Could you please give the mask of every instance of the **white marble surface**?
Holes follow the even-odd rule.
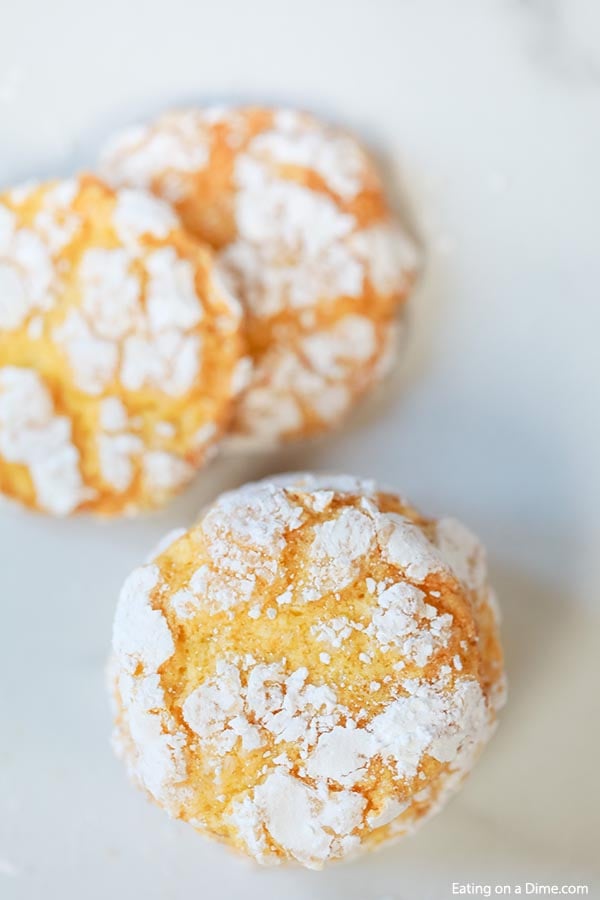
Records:
[[[0,743],[0,896],[4,898],[146,898],[347,898],[351,900],[445,900],[454,881],[497,883],[599,883],[594,864],[599,833],[597,689],[600,561],[599,318],[600,248],[600,7],[597,0],[412,0],[326,0],[195,3],[171,0],[23,1],[0,8],[0,182],[90,165],[98,143],[112,128],[175,102],[233,97],[305,105],[358,128],[386,157],[392,182],[401,186],[427,251],[424,276],[413,305],[412,333],[403,367],[386,391],[370,401],[345,431],[313,446],[262,459],[221,461],[169,510],[143,521],[104,525],[90,521],[56,522],[6,509],[1,510]],[[456,513],[485,538],[505,615],[504,632],[512,694],[499,733],[461,795],[417,837],[376,857],[319,873],[284,870],[257,871],[162,815],[129,787],[109,748],[103,672],[115,595],[123,577],[164,530],[190,520],[201,501],[220,488],[274,470],[303,467],[349,470],[395,483],[426,510]]]

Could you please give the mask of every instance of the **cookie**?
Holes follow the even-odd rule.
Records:
[[[191,530],[169,536],[150,562],[133,572],[124,585],[115,617],[110,680],[115,716],[114,745],[136,783],[164,810],[265,865],[290,861],[314,868],[373,849],[407,834],[439,808],[458,787],[492,733],[505,693],[495,602],[487,580],[485,554],[479,542],[456,520],[426,518],[395,494],[349,477],[318,478],[308,475],[249,485],[219,497]]]
[[[383,377],[395,359],[400,315],[415,274],[417,259],[414,245],[390,211],[375,164],[355,138],[310,116],[295,111],[252,108],[209,108],[168,113],[155,122],[117,135],[104,150],[100,170],[111,183],[148,188],[174,204],[187,228],[214,247],[231,291],[242,300],[247,312],[249,344],[254,364],[253,379],[241,399],[231,431],[231,444],[238,447],[269,447],[287,439],[304,438],[338,425],[365,392]]]

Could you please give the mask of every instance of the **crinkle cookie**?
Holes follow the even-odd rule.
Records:
[[[285,482],[259,482],[221,496],[190,531],[169,535],[151,562],[133,572],[124,585],[115,618],[110,678],[115,714],[114,745],[136,783],[167,812],[267,865],[292,860],[312,868],[374,848],[407,834],[438,809],[459,786],[492,733],[505,691],[495,602],[487,580],[485,554],[477,539],[455,519],[427,519],[397,496],[350,477],[293,476]]]
[[[107,515],[133,512],[160,504],[190,479],[209,454],[233,412],[236,392],[245,378],[240,308],[216,276],[211,251],[189,236],[170,207],[150,194],[129,188],[113,191],[92,176],[22,187],[0,195],[0,491],[26,505],[59,516],[85,509]]]
[[[216,248],[230,287],[247,308],[250,348],[255,363],[252,383],[242,398],[232,430],[234,446],[270,446],[284,439],[304,437],[337,425],[359,397],[387,371],[395,355],[398,317],[414,277],[416,262],[415,247],[390,213],[374,163],[354,138],[305,114],[286,110],[210,108],[168,113],[150,125],[133,128],[113,138],[103,154],[100,171],[111,183],[146,187],[174,203],[188,229]]]

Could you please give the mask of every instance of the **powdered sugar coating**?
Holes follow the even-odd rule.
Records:
[[[241,308],[222,287],[209,250],[187,236],[172,208],[151,194],[128,188],[113,191],[89,175],[70,180],[29,186],[0,196],[0,370],[21,372],[19,383],[45,397],[44,438],[41,418],[23,423],[21,414],[6,400],[15,421],[4,420],[0,426],[0,469],[17,464],[3,480],[4,491],[29,505],[61,516],[83,508],[112,514],[160,504],[187,482],[207,457],[222,433],[248,369],[243,354]],[[16,440],[32,445],[18,454],[14,449]],[[7,376],[12,391],[18,391],[14,373]]]
[[[362,393],[387,372],[396,334],[395,320],[409,290],[417,264],[415,245],[387,209],[376,167],[361,145],[349,134],[298,111],[243,108],[210,108],[169,113],[148,126],[136,128],[114,138],[103,153],[100,170],[113,184],[143,186],[175,202],[188,227],[217,248],[223,276],[232,293],[242,298],[249,315],[249,338],[255,364],[253,381],[241,400],[231,443],[241,447],[267,445],[334,426],[348,411]]]
[[[7,331],[13,331],[19,328],[33,311],[47,309],[52,301],[53,271],[50,249],[41,236],[33,229],[19,229],[15,214],[5,206],[0,205],[0,328]]]
[[[158,671],[165,702],[145,715],[164,716],[163,735],[170,752],[157,754],[165,781],[140,769],[145,750],[129,730],[130,708],[117,696],[116,728],[119,748],[135,777],[158,803],[196,827],[213,833],[266,865],[289,859],[315,869],[332,859],[346,858],[411,831],[460,784],[494,729],[502,662],[494,623],[486,616],[485,575],[477,599],[466,582],[474,560],[472,542],[457,547],[458,527],[425,519],[392,493],[383,493],[372,483],[348,477],[299,475],[244,486],[219,498],[189,532],[169,540],[153,562],[137,572],[122,593],[112,646],[120,661],[116,677],[146,678],[146,668]],[[453,533],[454,561],[437,547]]]
[[[51,394],[37,373],[29,369],[7,366],[0,368],[0,456],[9,463],[27,467],[41,508],[56,515],[64,515],[71,512],[82,502],[90,497],[90,491],[84,486],[79,467],[79,453],[72,440],[71,423],[66,417],[55,415]]]
[[[435,542],[443,556],[457,573],[462,581],[471,589],[476,591],[480,590],[485,586],[487,571],[485,551],[479,540],[461,522],[452,518],[446,517],[439,520],[436,527]]]
[[[436,608],[425,602],[425,595],[422,591],[410,584],[400,582],[382,590],[377,597],[378,610],[374,613],[370,627],[381,645],[398,643],[401,647],[404,657],[423,667],[437,650],[447,645],[452,624],[452,614],[437,615]]]
[[[176,397],[181,396],[192,388],[201,366],[201,341],[195,327],[203,319],[204,311],[194,283],[195,274],[193,266],[188,260],[179,258],[174,248],[166,246],[156,250],[132,251],[124,248],[87,250],[82,257],[80,267],[82,294],[82,309],[73,308],[53,332],[54,340],[63,348],[71,366],[77,386],[87,394],[99,395],[117,379],[127,391],[138,391],[145,387],[152,387]],[[143,294],[141,278],[133,272],[141,265],[145,268],[147,280]]]
[[[134,754],[129,758],[130,772],[151,794],[168,806],[173,800],[172,784],[185,780],[186,771],[182,750],[186,736],[178,730],[171,716],[164,712],[165,700],[157,670],[176,650],[167,624],[161,613],[151,606],[150,595],[159,582],[160,574],[155,566],[150,565],[132,574],[123,587],[115,618],[113,648],[115,656],[111,674],[115,677],[114,689],[127,722],[127,750]]]
[[[272,862],[272,857],[268,850],[269,843],[285,848],[293,859],[311,868],[317,867],[318,863],[332,857],[346,856],[358,848],[359,840],[351,833],[361,825],[365,801],[360,795],[349,791],[330,792],[325,789],[318,790],[282,770],[275,770],[246,798],[236,803],[228,821],[237,831],[248,853],[260,862]]]
[[[309,550],[310,567],[308,576],[310,586],[305,594],[306,599],[317,599],[329,591],[343,589],[355,579],[360,563],[373,544],[375,537],[375,527],[370,517],[358,510],[351,508],[344,508],[335,518],[329,519],[315,527],[313,540]]]
[[[209,159],[209,139],[204,118],[191,111],[162,117],[161,128],[150,132],[145,126],[132,127],[114,137],[104,148],[101,169],[104,175],[115,184],[128,184],[140,188],[149,188],[157,175],[166,171],[193,172],[204,167]],[[199,139],[201,132],[205,132],[204,139]]]

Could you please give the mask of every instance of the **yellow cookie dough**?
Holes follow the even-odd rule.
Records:
[[[269,446],[284,439],[304,437],[337,425],[364,392],[382,377],[394,359],[399,315],[416,272],[416,248],[390,213],[375,164],[353,137],[302,112],[254,108],[209,108],[168,113],[150,125],[131,129],[113,138],[103,154],[100,171],[111,183],[146,187],[174,203],[186,226],[218,251],[219,260],[233,293],[242,300],[247,310],[250,350],[255,364],[251,387],[243,394],[232,429],[235,446]]]
[[[27,186],[0,194],[0,491],[30,507],[60,516],[84,509],[107,515],[133,512],[161,504],[193,475],[209,454],[229,421],[247,365],[241,328],[241,309],[217,277],[211,251],[187,234],[169,205],[148,193],[131,189],[112,190],[90,175],[74,179]]]
[[[312,868],[374,848],[411,832],[457,789],[492,732],[505,692],[495,604],[487,579],[484,550],[474,536],[454,519],[427,519],[396,495],[354,478],[302,475],[249,485],[220,497],[191,530],[168,537],[153,559],[126,579],[116,613],[110,671],[115,714],[114,745],[136,783],[166,812],[267,865],[291,860]]]

